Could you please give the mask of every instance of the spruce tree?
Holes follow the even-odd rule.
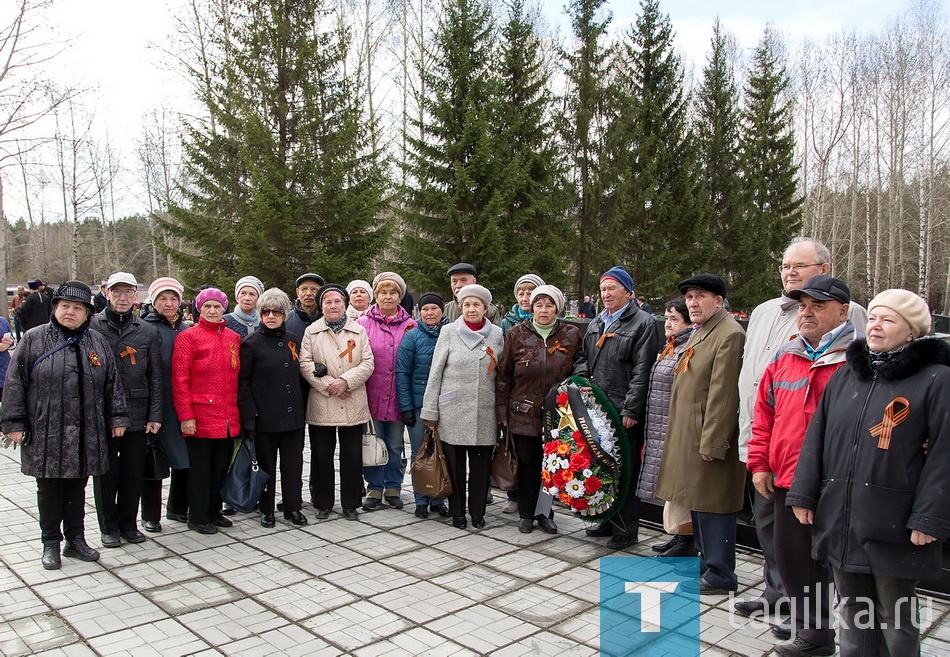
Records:
[[[717,18],[714,24],[711,48],[703,74],[703,81],[696,94],[695,109],[695,129],[698,157],[698,170],[701,177],[703,212],[708,237],[703,255],[702,266],[723,276],[733,290],[738,290],[746,270],[736,246],[744,240],[745,226],[743,183],[740,168],[740,151],[739,94],[731,59],[734,45],[732,39],[726,34]]]
[[[795,163],[791,103],[787,95],[790,80],[781,59],[779,37],[771,28],[766,28],[764,36],[754,51],[752,65],[744,91],[745,103],[742,111],[741,146],[741,165],[748,200],[744,230],[737,237],[736,249],[742,254],[744,274],[732,297],[748,309],[774,295],[778,279],[775,267],[788,243],[801,226],[803,198],[798,191],[798,167]]]
[[[568,224],[564,221],[565,203],[564,183],[552,118],[553,100],[550,88],[550,73],[532,17],[527,14],[524,0],[511,0],[506,23],[502,26],[498,60],[498,99],[494,124],[498,132],[497,155],[500,175],[498,179],[499,190],[505,201],[502,228],[507,238],[504,247],[508,254],[497,273],[502,282],[512,282],[526,272],[538,272],[548,283],[562,285],[565,279],[564,264],[570,234]]]
[[[618,261],[619,253],[616,227],[609,224],[610,217],[604,212],[603,181],[603,127],[607,120],[606,96],[609,50],[605,44],[612,17],[604,8],[607,0],[571,0],[567,7],[574,39],[574,50],[562,52],[561,58],[565,66],[566,88],[564,93],[560,132],[569,171],[568,189],[576,233],[573,257],[574,292],[579,298],[586,293],[596,296],[599,275]]]
[[[426,94],[422,99],[423,118],[411,121],[412,134],[407,137],[408,150],[404,166],[407,178],[402,215],[404,227],[400,252],[401,266],[411,287],[447,290],[446,268],[459,261],[471,262],[479,269],[479,283],[493,286],[507,283],[495,273],[502,265],[504,236],[501,219],[506,202],[497,189],[497,166],[493,100],[496,94],[491,73],[493,58],[493,30],[490,8],[483,0],[447,0],[443,5],[428,66],[421,73]]]
[[[675,282],[695,272],[703,246],[693,139],[688,120],[688,102],[683,83],[683,69],[675,51],[672,27],[668,16],[660,14],[658,0],[641,0],[641,12],[635,25],[618,45],[611,97],[615,118],[608,130],[607,148],[610,158],[611,175],[607,206],[619,220],[622,231],[618,237],[625,248],[623,260],[638,281],[638,290],[650,295],[664,296],[675,290]]]
[[[171,208],[171,219],[163,227],[183,239],[183,250],[171,252],[189,285],[212,283],[229,288],[236,278],[247,273],[289,291],[298,273],[315,270],[330,280],[344,281],[366,273],[367,266],[385,244],[386,226],[380,221],[387,186],[379,156],[367,143],[370,130],[361,115],[361,93],[342,72],[349,45],[345,32],[322,29],[321,19],[329,10],[321,0],[240,0],[233,9],[235,21],[225,57],[215,62],[211,90],[202,97],[208,116],[190,125],[185,145],[189,181],[182,205]]]

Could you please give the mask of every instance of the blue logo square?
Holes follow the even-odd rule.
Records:
[[[613,657],[629,656],[646,657],[697,657],[700,653],[700,604],[697,584],[699,580],[699,558],[604,557],[600,559],[600,650],[602,655]]]

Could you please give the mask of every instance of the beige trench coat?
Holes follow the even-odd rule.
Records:
[[[724,514],[738,512],[743,506],[745,469],[738,456],[738,380],[745,337],[744,331],[725,310],[721,309],[691,336],[679,358],[680,373],[674,374],[670,405],[668,432],[656,493],[658,497],[695,511]],[[713,461],[704,461],[702,455],[713,456]],[[682,365],[691,350],[687,368]]]

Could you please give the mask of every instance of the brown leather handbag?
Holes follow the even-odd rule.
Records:
[[[496,486],[504,491],[510,491],[517,490],[517,480],[518,464],[512,440],[509,432],[505,430],[502,438],[496,445],[492,462],[492,477]]]
[[[438,432],[427,428],[425,431],[423,441],[411,466],[412,483],[414,492],[434,499],[448,497],[452,492],[452,485],[449,475],[448,466],[444,457]]]

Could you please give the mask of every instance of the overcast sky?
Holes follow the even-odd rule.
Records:
[[[183,108],[189,106],[188,88],[178,75],[166,68],[167,57],[161,50],[174,28],[173,14],[186,4],[184,0],[56,0],[50,14],[49,29],[70,44],[52,71],[61,82],[90,89],[84,104],[95,111],[99,126],[107,126],[110,138],[126,158],[131,156],[146,113],[158,107]],[[783,0],[661,0],[661,10],[671,16],[680,53],[698,70],[703,67],[711,33],[711,27],[716,15],[743,48],[753,48],[768,22],[787,36],[791,47],[808,36],[820,42],[847,27],[862,33],[874,32],[910,7],[910,0]],[[632,0],[610,2],[614,31],[622,31],[635,22],[640,3]],[[570,28],[562,10],[568,0],[539,0],[547,22],[566,37]],[[7,212],[16,217],[20,205],[8,194]]]

